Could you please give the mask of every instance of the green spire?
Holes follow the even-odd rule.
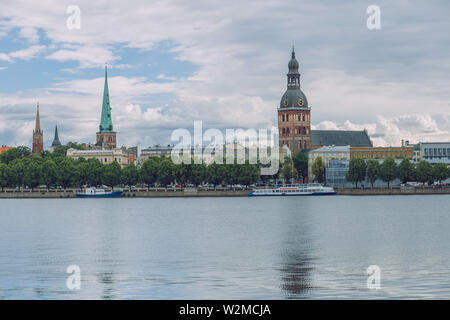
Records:
[[[111,114],[111,109],[110,105],[109,94],[107,78],[107,68],[105,65],[105,78],[104,91],[103,98],[102,111],[100,127],[99,126],[101,134],[102,133],[109,132],[113,132],[113,128]]]

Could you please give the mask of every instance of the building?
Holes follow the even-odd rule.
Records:
[[[419,145],[421,155],[421,159],[428,162],[432,164],[443,163],[449,166],[450,164],[450,142],[420,142]]]
[[[399,159],[406,159],[413,160],[413,156],[414,150],[412,146],[392,147],[358,147],[350,146],[350,159],[356,158],[371,159],[384,159],[388,158]]]
[[[346,175],[349,169],[349,164],[350,160],[329,160],[328,164],[326,164],[325,171],[325,185],[335,187],[351,187],[355,184],[346,180]],[[378,179],[374,183],[374,187],[386,187],[388,183]],[[398,178],[390,182],[390,186],[398,186],[402,183]],[[371,183],[367,180],[360,183],[361,186],[370,187]],[[402,159],[394,159],[397,166],[401,163]],[[375,159],[381,164],[385,159]]]
[[[288,64],[287,85],[287,89],[281,99],[279,107],[277,108],[278,118],[279,148],[288,147],[294,157],[299,152],[311,149],[317,149],[326,146],[345,146],[374,147],[368,135],[366,130],[357,131],[337,130],[311,130],[311,109],[307,99],[300,87],[300,81],[299,64],[295,57],[295,52],[293,48],[291,55],[291,59]]]
[[[331,160],[350,160],[350,146],[326,146],[318,149],[312,150],[308,152],[308,176],[311,177],[310,180],[314,179],[312,171],[312,166],[314,162],[315,162],[317,158],[321,157],[324,162],[326,168]]]
[[[107,69],[105,66],[105,78],[103,98],[101,118],[101,121],[99,126],[99,130],[96,135],[96,145],[107,148],[112,149],[116,148],[117,143],[116,140],[116,133],[113,129],[113,125],[111,115],[111,108],[110,104],[108,84],[107,77]]]
[[[290,149],[293,155],[310,148],[311,144],[311,129],[310,108],[306,96],[300,88],[300,81],[299,64],[295,57],[295,52],[293,47],[291,55],[291,59],[288,64],[287,85],[287,89],[281,99],[278,111],[278,113],[279,147],[287,146]]]
[[[114,162],[114,161],[118,163],[123,168],[132,163],[130,159],[129,154],[120,148],[110,149],[103,149],[79,150],[71,148],[67,150],[67,157],[75,159],[83,158],[87,160],[91,159],[95,159],[99,160],[103,164],[109,164]]]
[[[162,146],[158,144],[159,145],[151,146],[147,149],[143,149],[141,150],[140,163],[142,164],[151,157],[162,157],[160,156],[170,157],[171,155],[172,148],[175,146],[171,145]]]
[[[368,134],[366,130],[357,131],[339,130],[311,130],[311,148],[319,148],[323,146],[344,146],[367,147],[372,147],[373,145]]]
[[[413,149],[413,156],[412,160],[414,164],[417,164],[422,160],[420,146],[419,144],[410,144],[409,140],[403,140],[402,138],[401,142],[401,146],[406,147],[412,147]]]
[[[40,123],[39,107],[39,103],[38,102],[37,107],[35,129],[33,132],[33,138],[32,153],[37,154],[41,153],[44,149],[43,144],[43,131],[41,130]]]
[[[55,148],[62,145],[59,139],[58,130],[58,128],[56,124],[55,129],[54,139],[51,146],[50,151],[53,152]]]

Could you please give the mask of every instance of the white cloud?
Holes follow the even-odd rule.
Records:
[[[9,57],[19,59],[28,60],[32,59],[42,52],[46,49],[46,45],[34,45],[25,49],[14,51],[10,53],[9,52]]]

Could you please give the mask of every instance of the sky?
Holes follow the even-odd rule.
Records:
[[[44,131],[44,147],[50,147],[56,123],[61,141],[94,143],[101,115],[105,64],[107,63],[113,122],[119,145],[146,147],[156,144],[168,144],[172,131],[181,127],[192,131],[194,121],[202,120],[204,129],[251,128],[256,129],[277,127],[277,107],[286,88],[287,67],[293,42],[300,65],[301,87],[309,101],[313,129],[367,130],[374,144],[398,146],[402,138],[413,143],[421,141],[450,141],[450,135],[450,3],[444,0],[426,1],[341,1],[333,0],[311,1],[292,0],[282,1],[230,1],[69,0],[42,0],[38,1],[0,0],[0,145],[31,145],[37,101],[40,106],[41,126]],[[380,30],[367,28],[367,7],[374,4],[380,8]],[[79,20],[74,19],[73,4],[80,9]],[[80,28],[72,28],[78,20]]]

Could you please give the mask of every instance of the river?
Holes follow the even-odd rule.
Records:
[[[450,195],[412,195],[405,196],[258,197],[196,198],[42,199],[0,199],[0,299],[309,299],[450,298]],[[66,268],[76,265],[80,269],[81,289],[69,289],[65,283],[70,275]],[[380,271],[380,289],[367,288],[367,267],[377,265]]]

